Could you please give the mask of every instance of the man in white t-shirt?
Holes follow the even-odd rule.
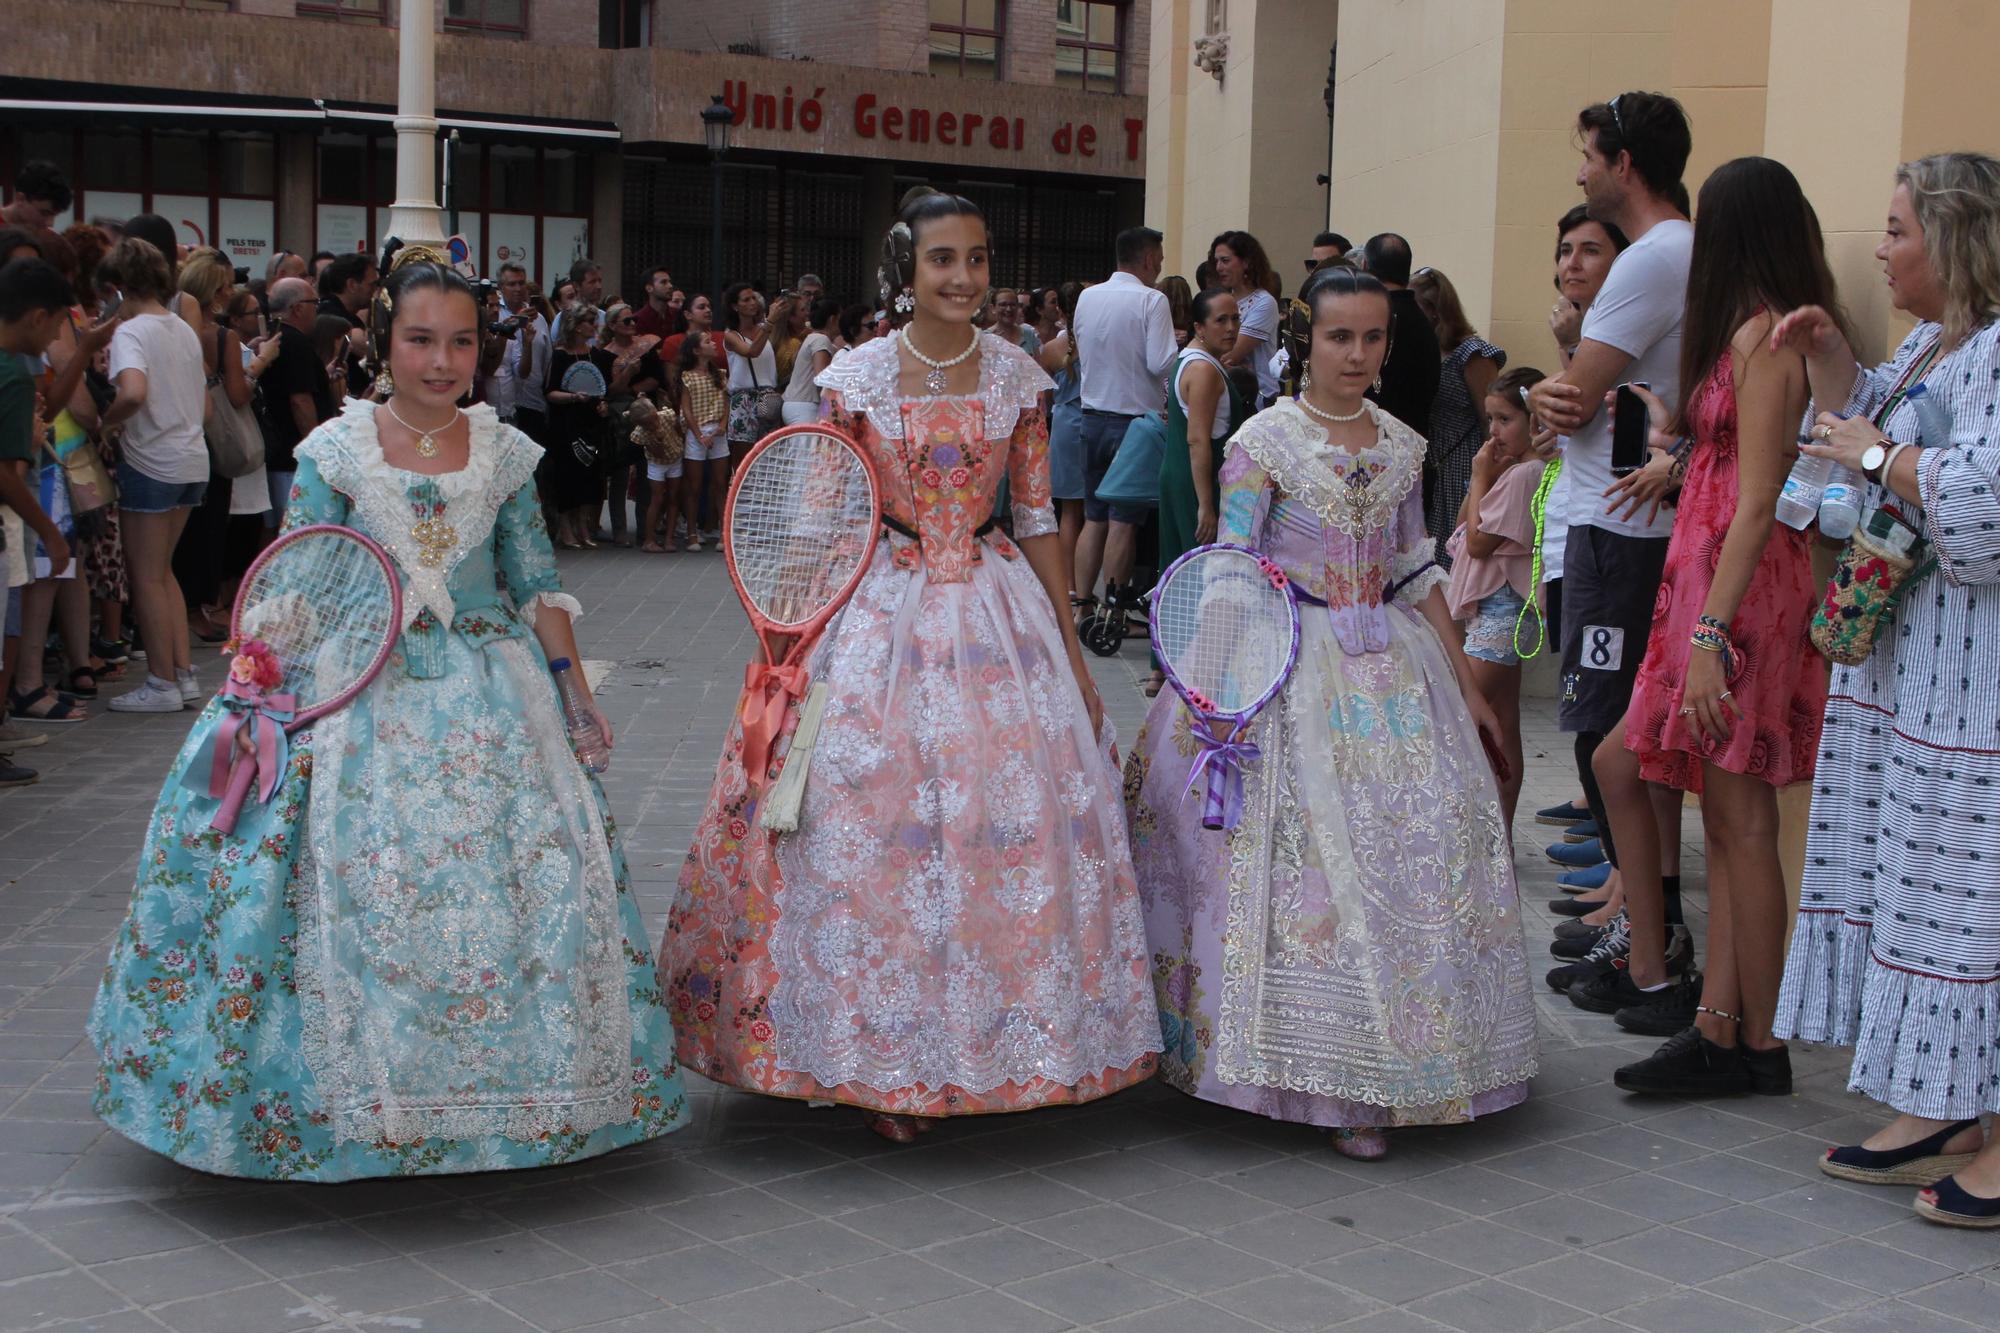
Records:
[[[1664,846],[1633,849],[1644,864],[1621,863],[1592,758],[1601,746],[1623,750],[1622,722],[1647,644],[1670,533],[1672,510],[1659,505],[1668,484],[1664,465],[1620,481],[1611,472],[1612,414],[1603,404],[1616,385],[1645,382],[1672,410],[1678,407],[1681,330],[1693,236],[1681,177],[1692,144],[1688,124],[1679,102],[1658,93],[1629,92],[1582,110],[1576,123],[1584,154],[1578,177],[1591,216],[1619,228],[1629,240],[1585,316],[1579,345],[1567,368],[1531,390],[1530,406],[1543,422],[1565,436],[1569,531],[1564,558],[1560,727],[1576,736],[1578,764],[1606,857],[1619,874],[1632,931],[1628,959],[1601,959],[1566,978],[1566,991],[1579,1007],[1611,1013],[1653,1001],[1668,984],[1667,935],[1673,926],[1678,965],[1692,961],[1679,909],[1677,881],[1663,885]],[[1659,820],[1647,819],[1641,832],[1657,834]]]

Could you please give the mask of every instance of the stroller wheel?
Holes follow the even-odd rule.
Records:
[[[1101,657],[1115,656],[1119,651],[1125,636],[1125,625],[1123,612],[1115,609],[1109,612],[1092,613],[1079,625],[1079,639],[1091,652]]]

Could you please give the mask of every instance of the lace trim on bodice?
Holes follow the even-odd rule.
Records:
[[[900,360],[896,338],[881,338],[848,353],[822,372],[815,381],[821,388],[837,391],[847,412],[865,415],[883,438],[901,440],[904,434],[901,406],[905,397],[899,392]],[[986,331],[981,332],[981,379],[977,397],[984,407],[985,435],[991,441],[1010,437],[1020,413],[1037,408],[1041,392],[1054,389],[1054,382],[1026,352]]]
[[[450,625],[456,610],[449,586],[453,572],[466,555],[490,541],[495,518],[506,501],[533,477],[541,449],[519,432],[502,424],[490,406],[478,405],[466,410],[470,448],[465,468],[435,476],[398,469],[386,463],[375,424],[376,404],[357,400],[299,445],[297,453],[314,460],[327,483],[350,499],[359,527],[383,546],[397,562],[404,587],[404,630],[427,609],[441,622]],[[421,541],[410,492],[424,483],[434,485],[443,503],[440,514],[433,516]],[[575,613],[574,599],[544,599]]]
[[[1292,400],[1283,399],[1245,424],[1232,439],[1232,446],[1242,448],[1287,496],[1306,506],[1330,527],[1355,540],[1389,527],[1424,458],[1425,442],[1420,435],[1370,402],[1365,404],[1377,428],[1377,443],[1355,454],[1329,441],[1325,429]]]

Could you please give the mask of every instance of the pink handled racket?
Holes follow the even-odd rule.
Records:
[[[745,767],[753,787],[764,781],[789,701],[805,691],[803,661],[822,628],[850,599],[866,571],[880,533],[880,489],[872,462],[850,436],[822,424],[802,424],[776,430],[753,446],[735,470],[724,515],[724,552],[731,577],[759,641],[765,663],[752,669],[744,711]],[[824,704],[824,686],[814,684],[808,694],[776,789],[767,795],[759,822],[779,832],[795,828],[805,775]]]
[[[232,613],[231,643],[261,642],[278,661],[282,679],[261,694],[290,696],[290,717],[282,726],[287,735],[348,704],[374,679],[388,659],[401,628],[402,592],[390,557],[373,540],[345,526],[325,524],[299,527],[281,536],[257,556],[241,582]],[[228,785],[211,827],[223,833],[232,832],[259,765],[232,745]]]

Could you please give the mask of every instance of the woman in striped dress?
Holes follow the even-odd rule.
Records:
[[[1772,344],[1805,354],[1817,419],[1804,451],[1868,473],[1872,504],[1891,504],[1923,526],[1936,565],[1908,580],[1899,610],[1864,664],[1833,671],[1816,774],[1801,905],[1778,1005],[1776,1034],[1855,1047],[1849,1085],[1901,1114],[1862,1144],[1829,1149],[1821,1167],[1836,1178],[1921,1187],[1914,1207],[1928,1219],[1960,1226],[2000,1227],[2000,1134],[1982,1135],[1978,1116],[2000,1111],[2000,690],[2000,342],[2000,159],[1952,152],[1899,167],[1885,237],[1879,248],[1893,304],[1921,321],[1887,365],[1863,371],[1830,314],[1813,306],[1793,312],[1773,329]]]

